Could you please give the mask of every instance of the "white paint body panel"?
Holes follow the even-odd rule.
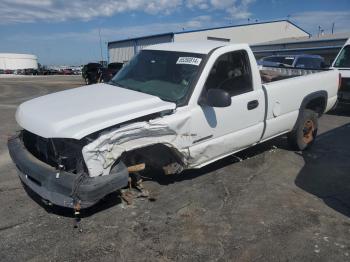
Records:
[[[299,114],[299,108],[302,103],[304,98],[308,95],[318,91],[326,91],[328,95],[328,99],[326,108],[326,112],[334,106],[337,96],[338,72],[333,70],[323,72],[277,81],[265,85],[267,92],[268,107],[266,123],[266,131],[264,135],[263,140],[273,137],[279,133],[284,133],[291,130],[293,128]]]
[[[33,133],[46,138],[67,138],[80,139],[87,135],[101,130],[136,118],[166,110],[171,110],[175,109],[175,104],[163,101],[158,97],[106,84],[97,84],[59,92],[34,99],[21,104],[17,110],[16,119],[19,125],[23,128]]]
[[[164,50],[178,52],[185,52],[192,53],[207,54],[214,49],[220,47],[229,45],[226,43],[218,41],[192,41],[190,42],[170,43],[166,43],[155,45],[150,46],[145,48],[145,50],[160,50],[160,51]]]
[[[335,58],[332,66],[333,68],[338,70],[341,75],[341,78],[350,78],[350,67],[346,68],[338,68],[334,67],[335,63],[338,59],[338,58],[342,51],[345,47],[350,45],[350,38],[345,44],[338,54],[336,58]],[[343,92],[340,92],[339,96],[344,99],[348,101],[350,101],[350,93],[347,91]]]

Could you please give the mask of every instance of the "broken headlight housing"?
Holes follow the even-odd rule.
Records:
[[[85,167],[82,154],[82,148],[88,143],[84,140],[79,140],[64,138],[45,138],[34,134],[26,130],[23,130],[21,135],[22,135],[23,144],[30,153],[38,159],[43,162],[58,169],[64,170],[68,172],[75,173],[82,171]]]

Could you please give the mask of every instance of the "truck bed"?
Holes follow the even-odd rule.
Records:
[[[290,76],[281,81],[274,80],[268,83],[263,84],[263,88],[265,89],[267,99],[266,130],[263,140],[267,139],[278,133],[282,133],[291,130],[296,122],[299,112],[299,108],[302,103],[304,98],[317,92],[324,94],[326,98],[324,112],[329,110],[335,103],[337,99],[338,79],[338,72],[334,70],[325,71],[307,75],[302,75],[298,77],[294,76]]]
[[[279,67],[260,67],[259,69],[261,77],[262,83],[268,83],[281,80],[300,76],[312,74],[320,72],[327,71],[328,69],[324,70],[308,69],[302,69]]]

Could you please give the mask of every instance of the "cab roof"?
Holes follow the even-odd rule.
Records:
[[[207,54],[213,50],[214,49],[229,45],[231,43],[227,43],[218,41],[213,41],[209,40],[209,41],[187,42],[176,42],[159,44],[146,47],[145,50],[151,50],[168,51],[183,52],[194,53],[203,54]]]

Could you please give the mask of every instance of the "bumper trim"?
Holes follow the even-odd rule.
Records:
[[[28,152],[19,136],[11,138],[8,142],[8,147],[10,155],[17,168],[18,173],[20,180],[34,192],[44,199],[56,205],[71,208],[73,208],[73,199],[71,196],[72,190],[78,175],[63,171],[59,171],[36,158]],[[81,208],[87,208],[95,204],[105,196],[119,189],[126,187],[128,183],[128,172],[126,166],[120,161],[111,171],[110,175],[95,177],[90,177],[86,176],[76,191],[76,195],[80,201]]]

